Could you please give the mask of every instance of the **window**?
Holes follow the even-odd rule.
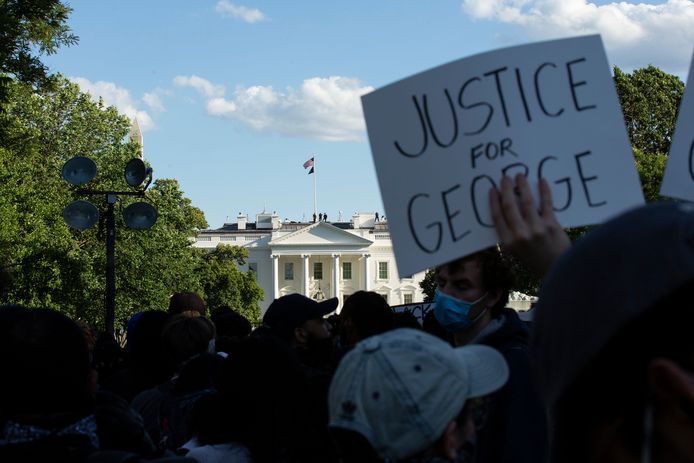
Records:
[[[253,272],[257,280],[257,263],[248,263],[249,271]]]
[[[285,263],[284,266],[284,279],[287,280],[293,280],[294,278],[294,270],[293,263],[289,262],[291,263]]]
[[[403,294],[403,303],[406,304],[412,304],[413,302],[413,294],[411,293],[407,293]]]
[[[343,262],[342,265],[342,275],[344,280],[351,280],[352,278],[352,263],[350,262]]]
[[[386,302],[387,304],[388,302],[388,294],[384,293],[379,293],[380,296],[383,297]]]
[[[388,262],[378,262],[378,279],[382,280],[386,280],[389,278],[388,271]]]
[[[322,262],[314,262],[313,271],[313,275],[314,279],[318,280],[322,280],[323,278],[323,267]]]
[[[199,236],[197,239],[197,241],[211,241],[211,237],[209,236]]]
[[[221,236],[220,239],[222,241],[236,241],[236,237],[234,236]]]

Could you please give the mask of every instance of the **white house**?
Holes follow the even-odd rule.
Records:
[[[281,221],[276,214],[261,213],[256,215],[256,222],[248,222],[245,214],[239,214],[236,223],[224,224],[220,229],[200,231],[194,243],[195,247],[212,249],[221,244],[241,245],[249,250],[249,256],[246,268],[254,271],[265,295],[260,307],[263,313],[274,299],[287,294],[300,293],[317,300],[338,296],[341,306],[348,296],[359,290],[373,291],[383,296],[390,305],[407,304],[424,300],[419,283],[424,277],[424,271],[402,280],[398,276],[387,222],[374,213],[355,213],[350,222],[332,222],[320,221],[312,223]]]

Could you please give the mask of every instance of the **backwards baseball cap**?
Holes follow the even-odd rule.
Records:
[[[476,345],[454,348],[440,339],[419,330],[402,328],[364,339],[343,358],[332,380],[329,392],[330,426],[354,431],[365,437],[380,456],[387,459],[402,459],[427,448],[442,436],[448,423],[457,417],[468,399],[489,394],[503,386],[508,378],[508,367],[502,355],[491,347]]]
[[[611,339],[627,325],[672,293],[694,279],[694,204],[656,203],[635,209],[605,223],[577,241],[555,266],[543,284],[535,314],[530,353],[532,362],[537,370],[538,385],[550,407],[554,406],[556,402]]]
[[[319,319],[336,310],[339,301],[337,297],[318,302],[300,294],[290,294],[274,300],[267,310],[263,318],[263,323],[268,326],[277,334],[282,337],[288,336],[293,330],[301,325],[305,322],[312,319]]]

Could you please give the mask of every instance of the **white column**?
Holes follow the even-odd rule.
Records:
[[[305,254],[301,256],[303,260],[303,274],[302,272],[303,280],[303,293],[306,297],[310,297],[309,290],[309,261],[310,255]]]
[[[333,296],[340,298],[340,254],[332,254],[333,264],[332,280],[333,290]]]
[[[364,283],[363,287],[364,291],[370,291],[370,254],[366,253],[367,254],[362,254],[362,259],[364,263],[363,270],[364,279]]]
[[[271,255],[272,263],[273,297],[272,295],[273,299],[276,299],[280,297],[279,292],[279,270],[278,266],[279,256],[277,255]]]

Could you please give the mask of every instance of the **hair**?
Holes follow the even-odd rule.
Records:
[[[46,415],[60,413],[81,413],[91,402],[88,380],[91,371],[89,350],[83,332],[77,324],[62,314],[50,309],[30,309],[14,306],[0,308],[0,357],[3,363],[3,379],[0,383],[0,411],[7,419],[19,414]]]
[[[349,324],[353,329],[357,339],[353,341],[355,343],[368,337],[375,335],[394,329],[394,315],[389,305],[382,296],[374,292],[366,291],[357,291],[346,300],[340,314],[343,342],[348,340],[343,339],[349,334],[344,332],[347,327],[345,321],[349,320]]]
[[[238,437],[238,441],[248,447],[255,462],[259,463],[276,461],[285,459],[287,455],[296,457],[297,449],[306,437],[306,430],[302,420],[306,419],[306,410],[301,410],[301,405],[304,401],[305,387],[303,372],[294,352],[284,341],[272,335],[256,334],[239,342],[224,361],[218,383],[218,389],[221,394],[226,424],[230,433]]]
[[[182,396],[195,393],[206,390],[215,390],[223,362],[223,357],[216,354],[204,352],[191,358],[183,365],[172,390],[175,395]]]
[[[340,461],[344,463],[379,463],[384,461],[378,454],[366,437],[360,433],[354,430],[336,427],[329,427],[330,434],[336,448]],[[426,461],[436,454],[441,445],[444,436],[442,434],[437,440],[431,443],[425,448],[406,458],[406,460],[419,461]],[[465,426],[465,423],[471,413],[470,408],[470,401],[466,401],[452,421],[456,421],[461,428]]]
[[[157,310],[142,312],[131,327],[127,341],[128,361],[129,366],[140,381],[140,388],[145,389],[154,386],[170,378],[174,372],[173,368],[167,363],[162,344],[162,333],[170,317],[166,312]]]
[[[177,292],[172,295],[169,302],[168,310],[171,315],[175,315],[187,312],[196,312],[199,316],[206,316],[206,308],[203,299],[197,294],[193,292]]]
[[[640,316],[626,324],[591,360],[557,401],[552,411],[554,422],[553,452],[562,463],[587,462],[600,460],[607,446],[618,441],[631,456],[638,459],[643,441],[643,419],[646,405],[651,401],[647,373],[649,362],[656,357],[667,357],[694,372],[694,339],[691,334],[691,328],[694,324],[694,310],[690,309],[694,280],[677,290],[650,308]],[[687,414],[694,419],[694,408],[688,407]]]
[[[216,331],[218,336],[223,336],[235,339],[241,339],[246,337],[252,332],[252,325],[245,317],[227,306],[221,306],[214,309],[211,314],[211,320],[215,325]]]
[[[191,317],[185,314],[180,314],[171,318],[163,329],[161,337],[163,349],[172,365],[179,369],[182,364],[195,355],[208,351],[209,344],[215,337],[215,329],[213,323],[209,320],[201,316]]]
[[[194,404],[191,412],[189,425],[188,427],[192,434],[196,436],[198,442],[200,446],[220,444],[231,442],[239,438],[237,431],[234,427],[228,425],[229,415],[224,413],[224,402],[221,394],[216,392],[201,396]]]
[[[400,328],[409,328],[418,330],[422,330],[422,326],[419,322],[417,318],[412,312],[408,311],[396,313],[393,316],[393,322],[395,329]]]
[[[508,259],[495,247],[490,247],[485,249],[435,268],[437,274],[442,268],[446,268],[449,273],[456,272],[460,267],[469,262],[473,261],[479,264],[481,273],[483,290],[497,293],[501,296],[499,300],[491,309],[492,318],[498,317],[508,302],[509,294],[514,282],[514,277]]]
[[[383,461],[375,451],[366,437],[355,431],[343,428],[331,427],[330,432],[331,437],[338,451],[339,460],[344,463],[379,463]]]

